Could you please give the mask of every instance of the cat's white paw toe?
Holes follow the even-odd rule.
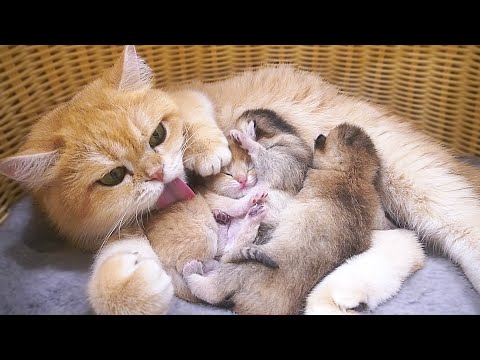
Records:
[[[211,149],[206,151],[201,154],[190,155],[188,159],[185,160],[184,164],[187,169],[193,170],[200,175],[204,177],[217,174],[220,172],[222,167],[228,165],[231,160],[231,152],[227,144],[219,143]]]

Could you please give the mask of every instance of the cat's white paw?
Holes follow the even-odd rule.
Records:
[[[232,155],[227,143],[218,141],[216,144],[209,144],[207,149],[203,149],[203,152],[194,154],[189,154],[184,160],[184,165],[187,169],[192,170],[204,177],[217,174],[219,173],[222,167],[227,165],[230,163]]]
[[[117,253],[105,259],[95,268],[88,287],[89,297],[92,306],[97,314],[122,314],[126,315],[133,314],[166,314],[173,296],[173,287],[170,276],[167,275],[156,257],[147,256],[139,252],[135,251],[126,253]]]
[[[358,314],[357,310],[363,309],[366,305],[365,293],[360,288],[337,286],[333,283],[320,283],[311,292],[308,297],[305,311],[305,315],[351,315]]]

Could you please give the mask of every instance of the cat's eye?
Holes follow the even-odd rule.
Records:
[[[162,123],[160,123],[151,136],[149,141],[149,145],[150,145],[152,149],[161,144],[165,141],[166,135],[166,130]]]
[[[115,186],[121,183],[124,179],[128,170],[124,167],[117,167],[111,171],[99,180],[97,181],[101,184],[107,186]]]
[[[228,176],[232,177],[234,176],[230,173],[226,171],[222,171],[222,173]]]

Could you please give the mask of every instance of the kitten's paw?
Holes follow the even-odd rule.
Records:
[[[243,132],[239,130],[234,129],[230,131],[230,135],[234,141],[241,145],[243,141],[246,137],[244,133]]]
[[[230,222],[232,217],[224,212],[218,209],[215,209],[211,211],[217,223],[224,225],[228,225]]]
[[[235,141],[244,149],[250,152],[254,150],[255,149],[257,144],[255,140],[253,140],[250,136],[243,132],[235,129],[230,131],[230,134],[234,141]]]
[[[248,212],[246,217],[253,221],[258,222],[260,222],[264,220],[267,214],[265,206],[261,204],[257,204],[250,208]]]
[[[192,260],[184,265],[183,270],[183,277],[186,278],[193,274],[203,275],[204,271],[204,268],[203,263],[197,260]]]
[[[268,195],[268,194],[267,190],[261,190],[256,193],[250,199],[250,206],[253,207],[253,206],[258,204],[259,205],[263,204],[266,202]]]
[[[184,166],[188,169],[194,171],[203,177],[218,174],[223,166],[229,165],[232,156],[226,140],[224,141],[210,142],[198,153],[190,154],[186,155],[184,161]]]
[[[205,262],[203,267],[204,269],[204,273],[208,273],[215,270],[220,266],[220,262],[217,260],[213,259]]]
[[[165,272],[158,259],[136,251],[127,253],[118,253],[109,257],[96,267],[88,285],[89,298],[93,308],[97,314],[122,314],[126,315],[133,314],[166,314],[173,295],[173,286],[170,278]]]
[[[253,261],[262,264],[267,267],[274,269],[278,269],[279,265],[268,255],[258,247],[254,246],[246,246],[240,250],[238,256],[237,255],[238,262],[247,261]]]

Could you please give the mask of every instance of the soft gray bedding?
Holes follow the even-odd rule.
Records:
[[[42,217],[36,212],[29,197],[24,197],[13,209],[8,219],[0,228],[0,314],[93,314],[86,297],[86,285],[90,266],[92,262],[92,256],[70,248],[62,242],[58,238]],[[435,254],[427,248],[428,258],[425,267],[410,278],[395,297],[375,310],[373,314],[480,314],[480,296],[472,287],[459,268],[439,254]],[[204,305],[192,304],[177,299],[171,306],[170,314],[231,314],[230,312]],[[471,160],[479,165],[480,160]]]

